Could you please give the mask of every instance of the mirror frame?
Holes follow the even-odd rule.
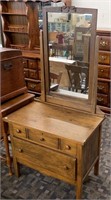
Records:
[[[70,7],[65,6],[63,7],[44,7],[43,10],[43,28],[42,43],[42,47],[43,61],[42,66],[43,64],[42,80],[41,93],[42,95],[41,100],[43,100],[48,103],[54,104],[60,106],[69,107],[67,108],[73,109],[84,112],[92,113],[96,113],[96,108],[97,88],[97,71],[98,73],[97,66],[97,59],[98,41],[96,40],[96,36],[97,16],[97,9],[84,8],[80,8],[72,6]],[[90,48],[90,52],[89,73],[89,88],[88,99],[85,99],[77,97],[68,97],[65,95],[54,94],[54,92],[50,93],[49,86],[50,86],[49,69],[49,59],[48,40],[48,12],[61,13],[69,13],[88,14],[92,14],[91,34]]]

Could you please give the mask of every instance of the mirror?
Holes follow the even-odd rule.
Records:
[[[96,29],[96,21],[97,9],[90,9],[70,7],[52,8],[44,8],[44,24],[43,28],[44,38],[45,69],[45,73],[47,81],[46,86],[46,94],[52,97],[59,98],[65,98],[70,101],[74,99],[77,101],[80,100],[91,102],[91,97],[92,93],[93,83],[91,79],[91,73],[94,73],[94,64],[95,66],[94,60]]]

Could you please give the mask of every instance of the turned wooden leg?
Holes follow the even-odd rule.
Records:
[[[6,152],[6,158],[7,164],[9,171],[9,175],[12,175],[12,171],[11,162],[11,158],[9,148],[8,134],[8,125],[5,121],[4,125],[4,129],[3,134],[4,143]]]

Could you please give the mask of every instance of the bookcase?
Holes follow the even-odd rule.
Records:
[[[18,1],[1,1],[1,5],[2,21],[3,41],[4,46],[7,47],[15,48],[25,50],[29,50],[36,49],[38,46],[39,48],[39,34],[38,15],[38,8],[36,3],[31,1],[30,2]]]

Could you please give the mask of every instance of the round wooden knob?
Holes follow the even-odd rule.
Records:
[[[68,166],[64,166],[65,171],[66,170],[69,170],[69,167]]]
[[[23,152],[23,149],[20,148],[18,151],[21,153]]]
[[[17,129],[16,130],[17,133],[21,133],[21,130]]]
[[[65,149],[70,150],[71,148],[68,144],[67,146],[66,144]]]
[[[40,141],[45,141],[45,139],[44,138],[40,138]]]

